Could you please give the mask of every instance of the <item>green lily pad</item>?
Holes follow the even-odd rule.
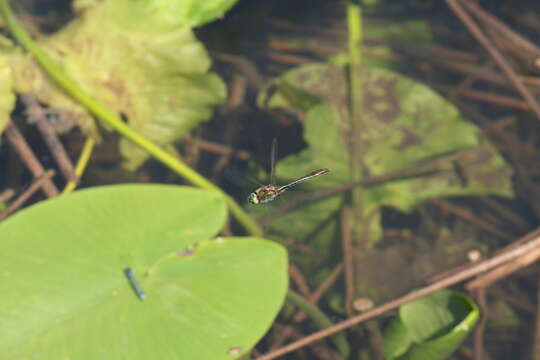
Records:
[[[0,224],[0,241],[3,250],[0,256],[0,293],[0,357],[7,359],[48,359],[71,358],[77,359],[116,358],[144,359],[151,358],[231,359],[248,351],[268,329],[282,304],[287,286],[287,259],[285,250],[277,244],[258,238],[214,238],[226,219],[226,205],[219,194],[187,187],[156,185],[118,185],[79,191],[69,196],[46,201],[22,211]],[[124,274],[124,268],[132,268],[146,296],[142,302],[136,295]]]
[[[125,116],[129,125],[146,138],[162,146],[170,144],[210,117],[214,108],[224,102],[226,95],[225,85],[217,75],[209,73],[210,59],[202,44],[195,38],[190,23],[209,20],[209,14],[202,8],[186,1],[163,1],[106,0],[88,4],[77,18],[54,35],[42,38],[38,43],[56,63],[65,72],[84,90],[104,104]],[[40,101],[52,107],[62,108],[70,114],[86,132],[95,135],[95,124],[87,112],[53,84],[49,80],[30,57],[18,54],[10,62],[15,75],[17,92],[34,92]],[[148,157],[147,153],[123,139],[120,146],[128,169],[135,169]],[[211,2],[219,5],[214,9],[224,9],[233,2]],[[197,19],[186,18],[189,14],[180,11],[189,9]]]
[[[400,315],[391,322],[384,334],[385,352],[387,359],[443,360],[449,357],[452,353],[472,331],[479,317],[479,309],[468,296],[448,290],[441,290],[400,307]]]

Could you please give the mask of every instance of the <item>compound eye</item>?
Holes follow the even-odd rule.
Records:
[[[259,202],[259,200],[256,194],[255,193],[251,193],[248,197],[248,202],[252,204],[258,204]]]

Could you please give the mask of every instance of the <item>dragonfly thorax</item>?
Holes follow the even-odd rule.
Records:
[[[277,197],[282,194],[285,190],[283,187],[279,187],[274,185],[266,185],[257,189],[249,195],[248,200],[251,204],[257,204],[266,203],[272,201]]]
[[[252,204],[259,204],[259,200],[256,193],[254,192],[252,192],[248,197],[248,202]]]

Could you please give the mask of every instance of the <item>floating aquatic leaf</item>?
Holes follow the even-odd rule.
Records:
[[[0,293],[0,359],[47,359],[74,358],[78,359],[117,358],[141,359],[156,358],[209,359],[231,359],[230,349],[239,349],[238,354],[246,353],[268,329],[282,304],[287,287],[287,258],[285,250],[278,244],[258,238],[214,238],[226,220],[226,206],[220,194],[186,187],[155,185],[118,185],[79,191],[72,195],[46,201],[21,211],[0,224],[0,237],[3,249],[0,255]],[[140,301],[123,272],[127,267],[132,269],[146,298]]]
[[[106,0],[89,4],[78,17],[54,35],[42,38],[38,43],[56,63],[65,72],[85,91],[125,117],[130,126],[146,138],[162,146],[171,143],[211,116],[214,107],[224,102],[226,89],[223,83],[216,74],[208,73],[210,60],[203,46],[195,37],[189,24],[210,20],[209,10],[214,9],[224,9],[234,3],[230,1],[215,1],[206,10],[195,4],[184,1],[160,1]],[[70,99],[44,76],[31,57],[18,53],[9,61],[15,75],[17,92],[34,92],[40,101],[52,107],[67,109],[87,133],[95,134],[95,126],[87,111]],[[121,140],[121,149],[129,169],[136,169],[147,157],[146,153],[125,140]],[[197,19],[190,19],[191,14]]]
[[[310,64],[292,70],[275,82],[279,90],[268,100],[269,106],[305,112],[305,140],[309,147],[298,154],[282,159],[277,166],[277,177],[289,179],[317,167],[330,167],[331,174],[305,186],[305,190],[314,191],[344,184],[350,180],[349,166],[351,162],[349,144],[353,141],[362,141],[366,150],[362,158],[357,160],[368,176],[380,175],[407,167],[416,167],[417,176],[410,176],[366,188],[364,192],[363,211],[370,224],[364,224],[372,242],[377,241],[381,233],[378,211],[381,205],[390,205],[407,212],[427,199],[435,197],[492,194],[511,197],[510,169],[502,158],[476,127],[462,118],[455,107],[426,86],[394,72],[379,68],[365,69],[363,81],[365,94],[362,139],[351,138],[347,107],[347,90],[344,67],[326,64]],[[342,194],[294,210],[277,219],[271,227],[277,233],[316,244],[317,253],[328,254],[334,246],[329,241],[337,229],[337,214],[346,195]],[[312,103],[319,98],[320,102],[306,109],[306,104]]]
[[[448,358],[452,353],[472,331],[479,317],[479,309],[468,296],[447,290],[441,290],[404,305],[400,307],[400,316],[394,319],[384,333],[385,353],[387,359],[413,360],[443,360]]]

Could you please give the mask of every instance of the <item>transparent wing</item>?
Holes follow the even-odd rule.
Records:
[[[270,169],[270,183],[271,185],[275,185],[275,167],[277,148],[277,141],[275,137],[272,142],[271,149]]]
[[[277,190],[280,191],[284,191],[291,187],[296,185],[299,183],[330,172],[330,170],[326,168],[322,168],[324,169],[318,169],[311,172],[310,173],[298,178],[294,180],[288,184],[282,186]]]

